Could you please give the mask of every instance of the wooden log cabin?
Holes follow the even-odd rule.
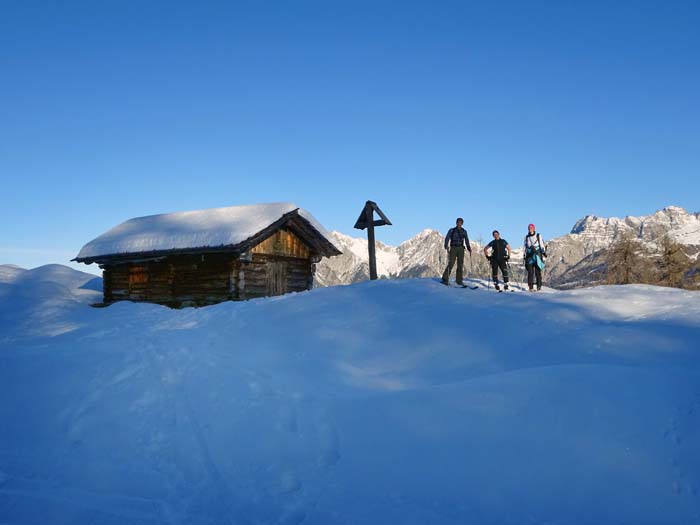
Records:
[[[86,244],[74,260],[86,264],[97,263],[103,271],[104,305],[123,300],[157,303],[174,307],[208,305],[230,300],[244,300],[312,289],[316,263],[323,258],[341,254],[328,233],[308,212],[290,203],[272,203],[155,215],[128,220]]]

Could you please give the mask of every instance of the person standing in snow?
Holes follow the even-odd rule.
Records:
[[[509,277],[507,263],[511,254],[511,248],[507,241],[500,238],[500,234],[497,229],[492,232],[494,240],[484,247],[484,254],[491,264],[493,281],[495,285],[496,290],[500,291],[498,280],[498,271],[500,267],[503,278],[504,286],[505,291],[509,289]],[[489,255],[489,248],[491,252]]]
[[[544,258],[546,258],[546,250],[541,238],[540,234],[536,232],[535,224],[529,224],[528,229],[528,233],[525,237],[524,244],[524,253],[525,265],[528,275],[528,285],[529,291],[534,291],[533,287],[536,282],[536,290],[540,292],[542,285],[542,270],[544,267]]]
[[[457,218],[455,227],[451,228],[447,233],[444,243],[445,248],[448,252],[448,265],[445,270],[442,277],[442,283],[446,285],[449,284],[449,279],[453,266],[457,261],[456,280],[457,284],[463,286],[463,266],[465,250],[465,244],[471,258],[471,248],[467,232],[463,227],[464,222],[462,218]]]

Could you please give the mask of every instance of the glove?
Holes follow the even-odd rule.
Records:
[[[510,259],[510,255],[506,254],[504,257],[504,260],[507,261]]]
[[[487,260],[490,261],[492,260],[492,257],[490,256],[486,256]]]
[[[542,252],[542,256],[543,258],[547,258],[547,256],[546,252]]]

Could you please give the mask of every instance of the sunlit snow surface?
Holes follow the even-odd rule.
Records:
[[[382,281],[197,309],[171,310],[157,305],[121,303],[99,310],[86,305],[101,298],[92,276],[55,266],[21,272],[7,270],[0,289],[0,523],[25,524],[687,524],[700,523],[700,293],[643,286],[611,287],[533,294],[447,288],[431,280]]]

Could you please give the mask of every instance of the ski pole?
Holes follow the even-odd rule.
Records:
[[[488,268],[489,264],[487,264],[487,266],[486,273],[487,273],[486,277],[488,289],[490,292],[490,287],[491,279],[490,279],[488,274],[489,274]],[[488,258],[487,259],[488,261]],[[490,264],[490,261],[489,262]]]
[[[474,276],[473,267],[473,262],[471,250],[469,251],[470,263],[470,280],[474,281],[473,280]]]
[[[542,284],[544,287],[545,275],[545,271],[547,267],[547,265],[545,262],[545,268],[543,268],[541,272],[542,274]],[[544,264],[544,258],[546,258],[547,248],[547,246],[546,243],[543,252],[544,255],[543,262]]]

